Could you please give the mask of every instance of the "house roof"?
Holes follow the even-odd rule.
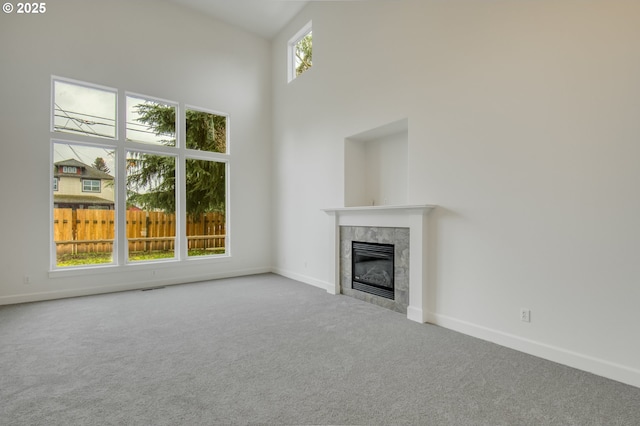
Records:
[[[90,195],[74,195],[54,194],[54,203],[75,204],[101,204],[114,205],[114,202],[110,200],[96,196]]]
[[[114,177],[104,172],[99,170],[92,166],[90,166],[75,159],[69,159],[54,163],[54,176],[61,176],[59,175],[74,177],[77,175],[58,173],[58,166],[66,166],[77,167],[82,170],[82,174],[76,176],[83,178],[103,179],[108,180],[113,180]]]

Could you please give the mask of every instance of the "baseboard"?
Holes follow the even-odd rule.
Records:
[[[410,320],[421,323],[427,322],[424,311],[408,305],[407,310],[407,318]]]
[[[440,314],[429,313],[427,316],[430,323],[503,346],[584,371],[640,388],[640,370],[632,368],[558,347],[485,327]]]
[[[423,322],[422,315],[426,317],[427,322],[455,331],[551,361],[640,388],[640,370],[632,368],[558,347],[489,328],[440,314],[417,312],[412,312],[414,318],[408,317],[414,321]],[[334,289],[333,284],[280,268],[272,268],[271,272],[307,284],[330,291]]]
[[[322,289],[327,291],[331,293],[335,293],[335,288],[333,284],[308,276],[300,274],[287,270],[280,268],[272,268],[270,271],[278,275],[308,284]]]
[[[148,280],[141,280],[124,284],[70,289],[66,289],[42,292],[29,293],[0,297],[0,305],[5,305],[34,302],[58,299],[93,295],[125,291],[140,290],[153,287],[182,284],[219,279],[261,274],[272,272],[270,267],[262,267],[257,268],[234,270],[216,273],[193,275],[162,279],[163,278],[156,278]]]

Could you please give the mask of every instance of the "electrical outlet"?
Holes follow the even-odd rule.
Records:
[[[520,313],[520,317],[521,321],[526,322],[530,322],[531,318],[531,312],[529,309],[521,308]]]

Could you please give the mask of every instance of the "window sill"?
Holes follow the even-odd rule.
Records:
[[[111,264],[72,267],[57,269],[53,269],[48,272],[49,278],[60,278],[80,276],[89,276],[97,274],[106,274],[139,271],[157,272],[161,277],[161,271],[165,269],[174,268],[182,265],[186,266],[193,262],[225,263],[231,260],[231,254],[223,254],[225,255],[193,257],[182,260],[173,259],[150,262],[134,262],[121,265]]]

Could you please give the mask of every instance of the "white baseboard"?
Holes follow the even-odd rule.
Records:
[[[280,268],[272,268],[270,272],[298,281],[323,289],[330,293],[335,294],[335,290],[334,285],[328,282],[324,281],[308,276],[300,274],[287,270]]]
[[[422,316],[426,316],[426,322],[484,340],[528,354],[617,381],[640,388],[640,370],[632,368],[551,345],[492,329],[444,315],[425,312],[416,312],[409,312],[408,318],[415,321],[422,322]],[[280,268],[272,268],[273,273],[330,291],[334,289],[333,284]]]
[[[635,369],[625,366],[558,347],[485,327],[440,314],[428,313],[428,322],[449,329],[503,346],[545,359],[624,383],[636,387],[640,387],[640,370]]]
[[[49,300],[93,295],[116,292],[138,290],[161,286],[181,284],[218,279],[260,274],[272,272],[270,267],[257,268],[227,271],[217,273],[193,275],[162,279],[157,277],[152,279],[112,285],[82,288],[66,289],[41,292],[27,293],[0,297],[0,305],[4,305],[34,302]]]
[[[407,306],[407,318],[410,320],[417,322],[422,323],[426,322],[425,314],[423,310],[411,306]]]

